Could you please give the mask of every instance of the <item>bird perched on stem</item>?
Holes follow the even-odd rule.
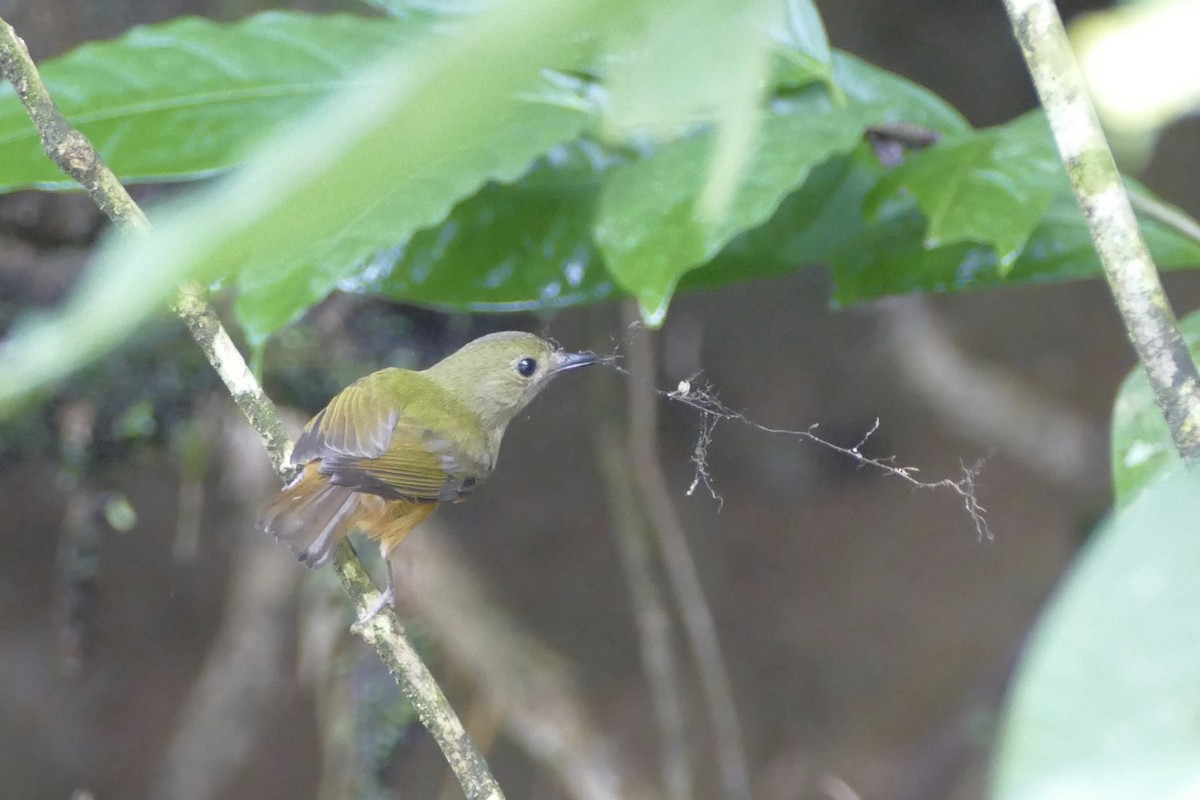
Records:
[[[390,555],[401,540],[442,502],[458,502],[485,480],[495,466],[503,434],[510,421],[560,372],[597,363],[594,353],[567,353],[535,335],[520,332],[501,332],[479,338],[422,372],[389,367],[365,376],[344,389],[307,423],[295,446],[291,460],[304,469],[265,511],[258,525],[289,545],[307,567],[325,564],[341,540],[355,528],[378,542],[387,567],[387,588],[372,614],[393,598]]]

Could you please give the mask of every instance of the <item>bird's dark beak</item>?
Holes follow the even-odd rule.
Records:
[[[554,367],[553,372],[557,373],[563,371],[588,366],[598,362],[598,358],[595,353],[590,352],[572,353],[559,351],[554,354]]]

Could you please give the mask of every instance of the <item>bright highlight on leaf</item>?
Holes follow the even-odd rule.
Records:
[[[271,140],[247,167],[206,191],[152,214],[155,231],[143,239],[110,239],[68,306],[56,317],[13,336],[0,353],[0,368],[8,378],[0,391],[0,407],[62,375],[129,335],[143,319],[163,308],[175,287],[190,276],[207,282],[252,264],[281,264],[312,259],[314,247],[328,247],[331,240],[352,242],[344,252],[363,258],[443,216],[461,196],[471,193],[496,172],[513,177],[549,142],[533,143],[525,153],[505,153],[510,162],[497,164],[486,145],[498,123],[528,110],[517,94],[534,86],[545,63],[572,60],[573,32],[593,23],[599,2],[558,3],[548,7],[534,0],[513,0],[465,21],[451,32],[436,34],[371,68],[358,85],[322,105],[292,130]],[[377,213],[404,213],[393,221],[399,232],[387,242],[365,234],[355,224]],[[563,141],[579,133],[584,114],[554,108],[580,122],[561,127]],[[605,3],[606,13],[621,13],[620,5]]]
[[[1200,26],[1200,4],[1192,0],[1158,0],[1125,5],[1114,10],[1085,16],[1072,25],[1071,36],[1093,100],[1106,124],[1130,133],[1142,132],[1163,126],[1180,117],[1195,113],[1200,106],[1200,72],[1195,67],[1195,38]]]
[[[251,145],[281,124],[362,78],[361,70],[389,50],[409,46],[432,27],[428,15],[402,23],[344,15],[318,16],[287,12],[267,12],[228,26],[193,16],[157,25],[137,27],[118,39],[86,44],[64,56],[40,65],[44,80],[65,116],[91,140],[111,167],[125,183],[203,177],[242,163]],[[45,157],[36,133],[10,85],[0,83],[0,190],[31,186],[60,189],[78,188]]]
[[[786,196],[805,180],[813,166],[856,147],[868,122],[882,115],[878,108],[856,106],[843,109],[822,108],[819,101],[764,115],[760,123],[760,138],[724,218],[709,224],[696,213],[706,177],[706,156],[712,149],[713,133],[707,132],[664,146],[651,156],[615,169],[601,195],[596,226],[597,241],[616,282],[638,298],[648,324],[661,324],[671,297],[682,275],[714,257],[736,234],[768,220]]]
[[[965,241],[992,244],[1002,270],[1007,270],[1018,256],[1049,205],[1055,192],[1066,186],[1066,176],[1060,166],[1043,115],[1036,111],[1002,127],[949,137],[933,147],[911,155],[904,164],[882,179],[868,200],[866,212],[871,215],[901,187],[912,194],[928,221],[924,239],[928,248]]]
[[[1180,467],[1182,462],[1152,391],[1145,371],[1136,366],[1122,383],[1115,400],[1112,418],[1111,443],[1113,486],[1116,505],[1123,508],[1133,502],[1149,487]],[[1200,357],[1200,313],[1193,313],[1179,321],[1179,327],[1193,358]]]
[[[238,279],[237,309],[252,340],[259,343],[356,274],[381,251],[401,248],[418,229],[443,220],[459,198],[472,195],[488,180],[507,182],[517,179],[540,153],[576,137],[589,121],[585,113],[555,105],[515,100],[503,109],[470,127],[458,121],[452,123],[460,132],[453,151],[440,155],[432,151],[411,158],[403,172],[395,171],[392,181],[350,184],[334,173],[328,176],[336,188],[316,191],[308,199],[314,227],[323,221],[329,224],[307,233],[307,247],[302,251],[280,245],[270,249],[256,247],[248,252]],[[387,161],[395,158],[383,140],[410,141],[419,135],[437,141],[436,129],[420,122],[410,131],[380,134],[380,149],[372,156],[363,151],[363,166],[369,170],[371,157]],[[336,198],[353,210],[335,224],[324,214],[324,201]],[[446,266],[439,264],[430,268],[442,271]],[[295,198],[301,202],[309,192]],[[433,105],[443,101],[431,97]]]
[[[1200,795],[1200,734],[1195,711],[1200,704],[1200,582],[1195,580],[1195,565],[1200,559],[1200,538],[1194,534],[1200,510],[1200,486],[1194,473],[1182,470],[1150,488],[1097,532],[1034,632],[1016,677],[992,784],[997,800],[1188,798]]]
[[[363,280],[382,295],[401,301],[482,311],[512,311],[546,309],[582,303],[611,296],[616,291],[592,240],[591,225],[599,191],[609,160],[593,145],[584,143],[556,148],[520,181],[508,184],[492,183],[459,204],[442,224],[420,231],[396,251],[383,253],[363,270]]]
[[[192,277],[233,290],[236,313],[252,345],[258,345],[335,290],[381,293],[397,301],[465,311],[554,308],[624,293],[637,297],[649,323],[661,323],[676,290],[774,275],[814,262],[831,265],[837,303],[917,290],[947,291],[1098,275],[1091,243],[1037,115],[977,133],[943,100],[909,81],[830,48],[812,0],[760,0],[610,4],[591,0],[562,3],[380,2],[398,19],[269,12],[229,26],[191,18],[138,29],[117,40],[92,44],[45,66],[58,100],[127,182],[207,177],[249,163],[199,193],[152,211],[157,230],[146,242],[111,242],[60,314],[19,322],[0,354],[0,405],[80,364],[162,310],[179,281]],[[0,185],[66,186],[42,154],[12,94],[0,98]],[[894,123],[925,128],[945,138],[889,173],[861,142],[864,127]],[[1200,265],[1200,246],[1158,223],[1146,223],[1145,235],[1161,267]]]

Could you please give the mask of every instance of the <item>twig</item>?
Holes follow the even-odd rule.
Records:
[[[884,167],[895,168],[904,163],[907,152],[911,150],[920,150],[931,146],[939,141],[942,136],[937,132],[914,124],[903,122],[895,122],[869,126],[864,133],[877,158]]]
[[[931,129],[911,123],[901,121],[880,123],[868,126],[866,130],[867,137],[877,137],[895,140],[909,149],[923,149],[934,145],[942,138],[940,133]]]
[[[1200,243],[1200,222],[1182,210],[1153,196],[1131,192],[1128,196],[1133,207],[1137,211],[1197,243]]]
[[[60,416],[60,440],[59,453],[61,477],[69,487],[58,553],[57,585],[55,595],[56,658],[60,672],[69,677],[77,676],[83,666],[86,619],[91,609],[100,570],[100,555],[103,530],[101,519],[105,495],[84,483],[95,431],[96,409],[91,400],[80,400],[66,405]]]
[[[369,644],[373,646],[409,700],[422,723],[431,733],[458,779],[468,800],[503,797],[483,758],[479,753],[433,677],[406,636],[395,614],[386,607],[383,613],[377,613],[363,624],[354,625],[354,630]],[[335,553],[333,567],[355,608],[356,617],[360,619],[377,607],[379,592],[347,540],[343,540]]]
[[[207,301],[205,291],[193,282],[182,287],[174,303],[174,310],[183,320],[192,336],[222,380],[235,403],[261,438],[276,471],[285,483],[291,479],[293,470],[288,461],[292,448],[292,442],[273,402],[267,397],[241,354]]]
[[[92,200],[115,225],[121,229],[144,232],[149,230],[149,222],[86,137],[67,122],[50,96],[24,43],[5,20],[0,19],[0,72],[12,84],[39,134],[39,138],[47,155],[58,168],[82,186]]]
[[[59,111],[44,86],[25,45],[8,23],[0,18],[0,71],[14,86],[37,130],[47,155],[68,175],[79,182],[111,221],[122,230],[144,233],[150,229],[145,216],[84,135],[72,127]],[[502,792],[434,680],[406,637],[394,613],[387,609],[356,631],[376,650],[439,745],[460,782],[468,800],[503,797]],[[174,307],[264,444],[279,475],[286,480],[290,471],[286,461],[292,446],[275,406],[266,396],[206,300],[204,290],[193,284],[182,287]],[[352,602],[361,613],[379,594],[348,542],[344,542],[335,553],[334,566]]]
[[[1004,0],[1008,15],[1044,109],[1118,309],[1180,454],[1189,461],[1200,459],[1200,376],[1178,329],[1177,322],[1137,224],[1130,202],[1086,91],[1084,80],[1072,53],[1062,21],[1052,0]]]
[[[643,380],[629,381],[630,426],[629,437],[631,454],[645,507],[658,541],[671,588],[676,597],[696,665],[716,744],[717,762],[727,800],[750,800],[749,778],[736,704],[716,633],[714,621],[687,544],[686,534],[670,499],[671,494],[658,455],[656,392],[653,383],[655,362],[652,339],[648,334],[632,338],[629,360],[631,371]],[[622,306],[627,325],[638,325],[640,318],[635,304],[628,300]]]
[[[847,457],[861,466],[874,468],[908,483],[915,488],[924,490],[947,489],[958,495],[973,524],[980,539],[991,539],[992,535],[986,519],[986,509],[979,503],[975,482],[983,462],[961,467],[962,477],[957,480],[946,478],[936,481],[924,481],[917,478],[918,467],[897,465],[894,456],[879,458],[866,456],[862,449],[881,425],[878,418],[858,443],[851,447],[843,447],[820,437],[815,432],[818,427],[815,423],[806,429],[788,429],[771,427],[754,421],[742,413],[727,408],[715,396],[710,386],[693,386],[690,381],[684,381],[675,391],[664,391],[650,387],[650,391],[664,395],[701,413],[703,427],[693,460],[697,465],[697,478],[692,485],[703,484],[717,500],[721,500],[709,482],[705,465],[707,457],[702,445],[711,440],[716,421],[732,421],[747,425],[761,432],[807,440]]]
[[[725,406],[716,395],[711,384],[700,382],[698,373],[682,381],[673,390],[657,389],[649,376],[642,376],[620,364],[621,356],[615,353],[603,358],[602,362],[630,377],[631,384],[639,384],[648,398],[658,394],[693,409],[701,414],[701,426],[691,458],[694,468],[693,480],[686,493],[690,496],[701,485],[719,504],[724,503],[708,472],[707,451],[718,423],[728,421],[740,423],[767,434],[786,436],[808,441],[852,459],[860,466],[873,468],[923,490],[948,489],[958,495],[973,524],[980,539],[992,540],[992,535],[986,519],[986,510],[979,502],[976,489],[976,480],[983,466],[982,459],[971,466],[962,465],[960,479],[945,478],[934,482],[918,479],[918,467],[897,464],[895,456],[878,458],[866,456],[862,450],[881,425],[878,418],[856,445],[844,448],[815,434],[818,424],[814,423],[806,429],[786,429],[767,426]],[[626,330],[641,328],[641,320],[628,314]]]

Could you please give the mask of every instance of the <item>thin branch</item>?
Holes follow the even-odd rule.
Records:
[[[671,494],[658,455],[656,392],[653,383],[655,361],[652,338],[647,333],[632,339],[629,359],[631,371],[642,380],[629,381],[630,426],[629,445],[644,504],[658,541],[671,588],[675,595],[692,650],[715,739],[717,760],[727,800],[750,800],[749,777],[736,704],[720,647],[711,610],[706,599],[687,543],[685,531],[670,498]],[[641,319],[633,301],[625,301],[623,310],[627,325],[637,325]]]
[[[14,86],[34,124],[48,156],[69,176],[79,182],[109,219],[122,230],[144,233],[150,229],[145,216],[84,135],[68,124],[46,90],[25,45],[7,22],[0,18],[0,71]],[[356,630],[362,638],[375,648],[443,752],[469,800],[503,798],[501,790],[433,678],[406,637],[394,613],[387,609]],[[292,446],[275,406],[264,393],[206,300],[204,291],[194,284],[183,287],[176,302],[176,310],[266,447],[278,474],[286,480],[290,472],[286,461]],[[359,613],[370,607],[379,593],[348,542],[343,542],[334,555],[334,568]]]
[[[939,141],[941,136],[938,132],[914,124],[903,122],[895,122],[869,126],[866,130],[866,137],[880,163],[889,168],[895,168],[904,163],[907,152],[911,150],[920,150],[931,146]]]
[[[895,140],[909,149],[919,150],[929,147],[941,140],[941,134],[935,130],[912,123],[900,121],[875,124],[867,127],[866,131],[867,137],[877,137]]]
[[[354,630],[369,644],[373,646],[409,700],[422,723],[431,733],[458,779],[468,800],[487,798],[498,800],[503,796],[485,761],[474,745],[437,683],[407,638],[396,616],[391,609],[385,608],[364,623],[355,625]],[[378,590],[347,540],[343,540],[335,553],[333,566],[347,594],[354,601],[356,617],[360,619],[377,606]]]
[[[149,229],[149,222],[86,137],[67,122],[46,89],[24,42],[4,19],[0,19],[0,72],[12,84],[39,134],[39,138],[47,155],[60,170],[80,184],[95,203],[114,224],[123,229],[144,232]]]
[[[259,435],[275,469],[285,483],[291,479],[293,470],[288,461],[292,448],[292,442],[273,402],[268,398],[207,300],[205,291],[193,282],[181,287],[174,304],[174,310],[185,323],[194,339],[222,380],[235,403]]]
[[[947,489],[958,495],[962,504],[972,521],[979,539],[992,540],[992,535],[986,519],[986,510],[978,500],[976,480],[982,468],[982,461],[969,466],[962,465],[960,479],[945,478],[935,481],[924,481],[918,478],[919,468],[912,466],[898,465],[895,456],[876,458],[865,455],[863,448],[881,426],[878,417],[858,443],[851,447],[843,447],[820,437],[815,432],[819,426],[815,423],[804,429],[787,429],[768,426],[754,421],[741,412],[734,411],[723,405],[713,392],[711,385],[692,385],[691,381],[683,381],[675,391],[665,391],[649,387],[655,393],[663,395],[697,411],[702,415],[702,430],[692,459],[696,466],[696,475],[689,493],[702,484],[716,500],[721,499],[709,481],[706,464],[707,454],[705,449],[711,440],[717,422],[730,421],[741,423],[764,433],[792,437],[809,441],[851,459],[861,466],[873,468],[906,482],[915,488],[924,490]]]
[[[1200,242],[1200,222],[1179,208],[1150,195],[1138,193],[1132,193],[1128,195],[1135,210],[1199,244]]]
[[[93,603],[100,566],[99,554],[103,537],[102,512],[105,496],[84,482],[96,425],[96,408],[89,398],[67,404],[60,414],[60,434],[59,459],[63,477],[67,478],[68,491],[58,551],[57,585],[55,595],[56,658],[60,672],[69,677],[77,676],[83,664],[86,622]]]
[[[1180,333],[1174,315],[1140,231],[1128,197],[1086,91],[1083,77],[1072,53],[1061,18],[1052,0],[1004,0],[1008,15],[1049,122],[1058,149],[1088,225],[1106,277],[1130,339],[1149,378],[1157,402],[1165,418],[1179,453],[1190,462],[1200,459],[1200,376]]]
[[[808,441],[849,458],[862,467],[868,467],[904,481],[914,488],[926,490],[947,489],[957,494],[980,539],[992,540],[992,535],[986,519],[986,509],[979,503],[976,481],[983,466],[983,459],[970,466],[961,464],[959,479],[944,478],[934,481],[920,480],[918,467],[899,464],[895,456],[877,457],[867,456],[862,450],[881,426],[878,418],[856,445],[845,447],[824,439],[816,433],[819,425],[815,423],[804,429],[776,428],[756,422],[744,413],[730,409],[721,402],[711,384],[700,380],[700,372],[680,382],[674,390],[656,388],[649,377],[621,365],[621,356],[615,352],[601,361],[630,378],[632,395],[634,391],[632,384],[639,384],[647,405],[654,395],[660,395],[700,413],[700,429],[691,457],[695,475],[686,493],[690,497],[701,485],[720,505],[724,501],[717,491],[708,468],[708,448],[713,439],[718,423],[729,421],[742,424],[764,433],[785,436]],[[626,330],[641,328],[642,322],[633,311],[627,315]],[[636,360],[637,353],[629,359],[631,364]]]

